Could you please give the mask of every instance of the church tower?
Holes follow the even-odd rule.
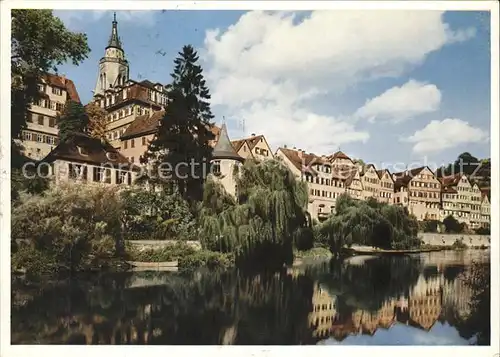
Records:
[[[108,43],[108,45],[105,49],[105,54],[99,63],[99,71],[96,86],[94,92],[94,96],[98,94],[103,95],[106,89],[118,86],[122,86],[129,80],[129,66],[127,60],[125,59],[125,55],[118,33],[116,17],[116,13],[114,13],[114,18],[112,24],[112,31]]]

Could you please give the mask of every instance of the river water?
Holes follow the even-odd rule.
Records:
[[[356,257],[343,261],[319,261],[305,262],[300,266],[273,273],[248,275],[235,271],[222,274],[202,271],[188,278],[173,272],[143,272],[112,274],[47,282],[37,284],[13,281],[11,338],[13,344],[136,344],[185,345],[224,344],[269,345],[311,344],[378,345],[464,345],[489,343],[489,298],[467,283],[473,261],[487,267],[490,258],[488,249],[428,253],[414,256],[386,258]]]

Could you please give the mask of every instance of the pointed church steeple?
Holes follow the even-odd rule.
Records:
[[[112,47],[116,48],[121,49],[121,43],[120,39],[118,35],[117,25],[116,16],[116,12],[114,12],[114,16],[112,24],[112,31],[109,40],[107,48]]]
[[[227,131],[226,125],[227,124],[223,123],[220,131],[218,140],[213,150],[213,159],[230,159],[240,161],[245,161],[235,150],[229,138]]]

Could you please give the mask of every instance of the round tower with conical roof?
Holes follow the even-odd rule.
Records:
[[[224,122],[220,130],[218,141],[214,147],[212,156],[213,158],[211,163],[212,165],[211,175],[218,181],[219,181],[228,193],[234,196],[236,195],[236,178],[234,174],[243,163],[245,159],[240,156],[235,150],[228,135],[226,126]]]

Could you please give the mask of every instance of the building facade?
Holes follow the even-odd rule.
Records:
[[[65,77],[52,74],[47,74],[42,77],[41,81],[38,85],[40,95],[40,99],[31,104],[27,114],[26,128],[22,130],[21,135],[22,141],[16,141],[22,145],[24,155],[36,160],[40,160],[49,154],[51,150],[55,148],[59,141],[58,136],[59,131],[57,126],[56,119],[57,115],[62,111],[67,101],[71,100],[76,102],[80,102],[79,95],[73,82]]]
[[[115,15],[112,25],[112,30],[104,56],[99,63],[98,76],[94,93],[93,101],[107,112],[106,136],[109,142],[116,148],[121,149],[122,137],[128,128],[136,119],[145,115],[150,115],[165,108],[168,101],[169,86],[147,80],[136,81],[129,79],[129,65],[120,39],[118,35],[118,25]]]
[[[461,223],[465,223],[469,227],[473,229],[481,227],[482,217],[481,207],[482,197],[481,191],[476,183],[471,183],[467,176],[462,174],[456,174],[440,178],[442,186],[441,195],[442,206],[441,215],[441,220],[449,216],[452,216]]]
[[[394,196],[395,190],[394,185],[394,181],[391,174],[386,168],[382,170],[376,170],[380,180],[379,201],[384,203],[391,204],[395,203],[394,200]]]
[[[379,200],[381,189],[381,180],[374,165],[370,164],[363,168],[360,175],[362,183],[362,196],[364,200],[371,198]]]
[[[85,134],[77,134],[60,143],[41,161],[50,165],[50,175],[56,184],[63,182],[104,184],[129,186],[133,184],[137,174],[130,162],[106,141],[90,137]]]
[[[274,158],[274,155],[267,141],[263,135],[258,135],[252,134],[251,137],[238,140],[232,142],[237,154],[246,159],[265,160]]]
[[[405,206],[420,222],[427,219],[436,220],[440,219],[441,195],[441,183],[434,174],[428,167],[421,167],[415,169],[393,174],[393,178],[395,182],[395,203]]]

